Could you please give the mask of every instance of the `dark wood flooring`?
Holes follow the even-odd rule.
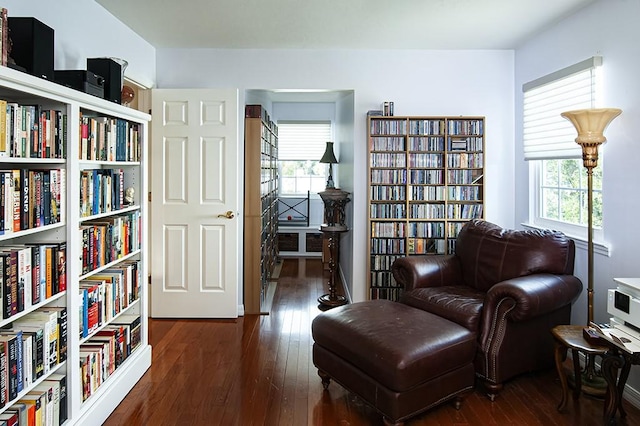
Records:
[[[282,269],[270,315],[250,315],[234,320],[150,320],[150,340],[153,347],[153,362],[151,368],[106,421],[104,426],[171,425],[324,425],[382,425],[381,415],[333,381],[325,393],[312,362],[310,326],[312,319],[321,312],[315,299],[327,291],[321,263],[314,259],[285,259]],[[479,390],[471,393],[464,401],[459,411],[447,403],[407,422],[407,426],[430,425],[602,425],[603,401],[587,396],[570,400],[564,413],[556,411],[561,391],[555,369],[520,377],[507,383],[504,390],[492,404]],[[640,425],[640,411],[626,402],[627,418],[617,422],[622,425]]]

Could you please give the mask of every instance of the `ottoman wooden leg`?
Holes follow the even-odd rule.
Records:
[[[454,406],[456,410],[460,410],[463,400],[464,399],[460,396],[459,396],[455,398],[454,402]]]
[[[318,370],[318,375],[320,376],[324,390],[327,390],[329,386],[330,382],[331,379],[329,375],[320,370]]]
[[[392,421],[386,417],[383,417],[383,422],[385,426],[404,426],[405,422],[403,421],[396,422]]]

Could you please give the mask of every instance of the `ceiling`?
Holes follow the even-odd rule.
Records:
[[[95,0],[156,48],[225,48],[290,49],[512,49],[534,34],[596,0],[260,0]]]

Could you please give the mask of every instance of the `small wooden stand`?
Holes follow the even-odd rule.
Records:
[[[348,231],[348,229],[344,222],[345,218],[345,206],[349,200],[348,196],[348,192],[337,189],[328,189],[319,193],[323,200],[325,207],[324,217],[325,222],[320,229],[328,241],[329,261],[329,293],[319,297],[318,301],[321,305],[329,308],[343,305],[348,303],[345,296],[337,294],[336,289],[339,260],[339,252],[340,238],[341,234]]]

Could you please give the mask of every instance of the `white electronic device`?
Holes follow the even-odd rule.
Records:
[[[613,278],[617,285],[615,289],[608,289],[607,312],[615,317],[617,323],[625,323],[640,330],[640,278]]]
[[[636,353],[640,352],[640,278],[613,278],[617,286],[613,289],[608,289],[607,308],[607,312],[613,316],[610,320],[609,327],[598,330],[610,341],[629,352]]]

